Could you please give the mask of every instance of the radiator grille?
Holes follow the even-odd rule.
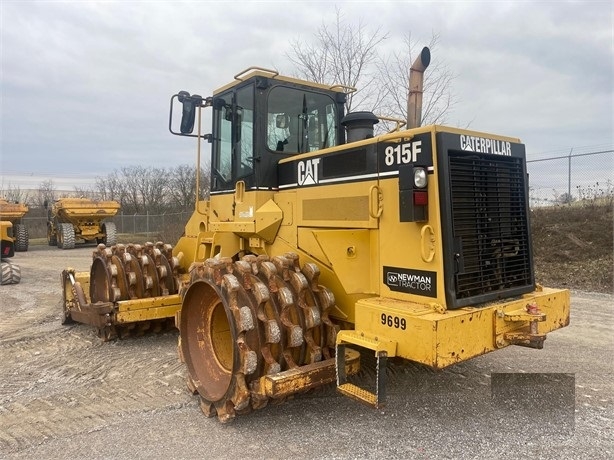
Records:
[[[528,221],[525,191],[525,176],[522,159],[514,157],[449,152],[449,161],[452,227],[456,257],[455,291],[457,299],[496,294],[501,291],[526,287],[528,291],[532,289],[532,275]]]

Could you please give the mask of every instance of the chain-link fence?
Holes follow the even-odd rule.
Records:
[[[154,238],[174,237],[177,233],[182,231],[191,215],[192,211],[187,212],[156,214],[126,214],[120,213],[106,221],[115,222],[118,234],[140,234],[147,238]],[[21,220],[28,228],[30,238],[41,238],[46,237],[47,218],[44,216],[26,216]]]
[[[592,200],[614,196],[614,149],[610,148],[593,149],[581,148],[570,149],[570,152],[551,155],[547,157],[535,158],[530,155],[527,160],[527,167],[529,174],[530,196],[530,203],[531,207],[570,203],[585,200]]]
[[[159,233],[170,226],[175,226],[179,224],[183,227],[193,212],[170,213],[165,213],[156,215],[150,214],[138,214],[128,215],[121,213],[117,215],[111,220],[115,222],[118,233],[139,234],[146,234]]]

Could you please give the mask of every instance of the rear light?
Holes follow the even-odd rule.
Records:
[[[414,191],[413,200],[414,201],[414,205],[420,206],[424,206],[428,205],[428,192],[424,191]]]
[[[400,222],[424,222],[428,221],[428,172],[427,167],[410,164],[399,167],[399,214]]]

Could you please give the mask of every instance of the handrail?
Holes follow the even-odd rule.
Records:
[[[248,72],[252,70],[258,70],[264,72],[270,73],[272,75],[271,79],[279,75],[278,71],[265,68],[257,66],[251,66],[235,75],[234,78],[235,80],[244,81],[244,79],[239,77],[244,75]]]
[[[330,91],[331,90],[338,88],[344,89],[345,90],[345,94],[351,94],[357,91],[357,88],[348,85],[342,84],[336,84],[329,86]]]
[[[384,116],[376,115],[378,119],[382,120],[395,122],[396,124],[395,128],[389,131],[388,130],[388,134],[393,132],[398,131],[404,126],[407,124],[405,120],[399,119],[397,118]]]

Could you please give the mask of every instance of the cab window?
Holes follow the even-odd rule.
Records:
[[[287,153],[299,153],[317,150],[335,146],[338,142],[335,121],[337,120],[336,107],[334,100],[329,96],[300,89],[279,86],[271,89],[268,99],[267,110],[267,146],[271,151]]]
[[[238,132],[237,147],[237,178],[244,177],[253,173],[254,149],[254,126],[253,87],[250,85],[237,91],[237,107],[236,128]]]
[[[233,92],[229,92],[216,97],[214,101],[214,130],[216,140],[214,147],[212,166],[213,171],[213,190],[224,190],[232,187],[236,179],[247,177],[254,173],[253,159],[254,155],[254,113],[253,86],[248,85]]]

